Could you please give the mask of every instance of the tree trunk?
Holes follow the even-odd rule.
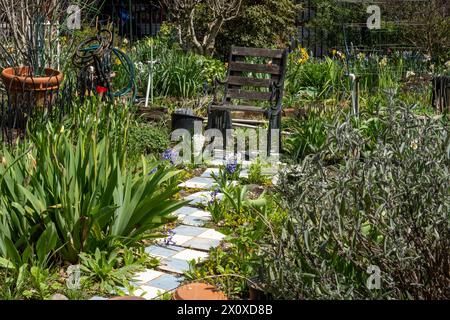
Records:
[[[204,54],[210,56],[214,53],[215,45],[215,41],[218,34],[224,22],[224,20],[222,17],[218,17],[215,21],[213,21],[210,28],[209,27],[209,31],[205,36],[202,45]]]

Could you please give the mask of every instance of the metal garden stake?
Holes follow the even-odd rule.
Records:
[[[154,102],[153,85],[153,67],[157,62],[158,61],[153,59],[153,44],[151,44],[151,61],[148,61],[150,68],[148,80],[147,91],[146,90],[145,108],[149,107],[148,106],[149,100],[149,95],[150,97],[151,102],[152,106]]]

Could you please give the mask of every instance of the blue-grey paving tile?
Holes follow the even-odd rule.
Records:
[[[206,223],[210,221],[210,219],[206,217],[202,217],[184,216],[182,220],[183,224],[200,227],[204,226]]]
[[[214,248],[219,246],[220,245],[220,241],[215,239],[197,238],[193,238],[195,239],[190,240],[183,244],[183,246],[190,248],[206,251],[208,251],[210,248]]]
[[[159,267],[157,268],[164,271],[175,272],[173,273],[183,274],[184,272],[189,270],[189,266],[188,262],[183,260],[171,258],[168,258],[161,261]]]
[[[179,287],[181,283],[184,279],[183,277],[178,277],[173,275],[167,274],[165,274],[147,283],[147,285],[165,290],[170,291]]]
[[[183,225],[173,229],[173,232],[178,235],[189,236],[197,236],[203,233],[209,229],[205,228],[192,226],[183,226]]]
[[[176,216],[181,215],[189,215],[197,211],[199,211],[199,209],[194,207],[185,206],[177,210],[172,214]]]
[[[183,248],[171,245],[167,246],[156,245],[152,245],[152,246],[145,248],[145,252],[152,255],[162,257],[170,257],[176,254],[182,250],[183,250]]]

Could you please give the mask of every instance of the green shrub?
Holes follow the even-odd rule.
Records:
[[[167,127],[157,126],[145,123],[136,123],[129,127],[128,134],[127,147],[127,151],[131,158],[138,157],[143,154],[145,155],[150,154],[160,154],[169,147],[170,143],[170,135],[169,131]]]
[[[283,205],[289,210],[288,218],[280,231],[263,243],[266,253],[267,288],[275,297],[285,299],[346,298],[444,299],[449,297],[450,273],[450,236],[449,232],[450,194],[449,170],[450,166],[450,127],[448,119],[417,117],[410,108],[391,106],[380,111],[379,120],[383,129],[372,133],[377,143],[375,148],[368,148],[366,133],[362,132],[357,121],[350,119],[331,128],[326,147],[322,151],[308,157],[298,166],[292,167],[281,176],[279,191]],[[381,271],[381,289],[371,291],[366,285],[370,275],[367,270],[371,266],[377,266]],[[340,162],[332,165],[325,164],[330,155],[340,158]]]

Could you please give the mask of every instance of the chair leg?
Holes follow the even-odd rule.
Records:
[[[227,142],[227,129],[231,129],[232,127],[231,113],[228,111],[210,111],[208,115],[208,124],[207,128],[210,129],[218,129],[221,131],[223,139],[223,150],[225,151],[226,150]],[[224,151],[224,156],[225,156],[225,152]]]

